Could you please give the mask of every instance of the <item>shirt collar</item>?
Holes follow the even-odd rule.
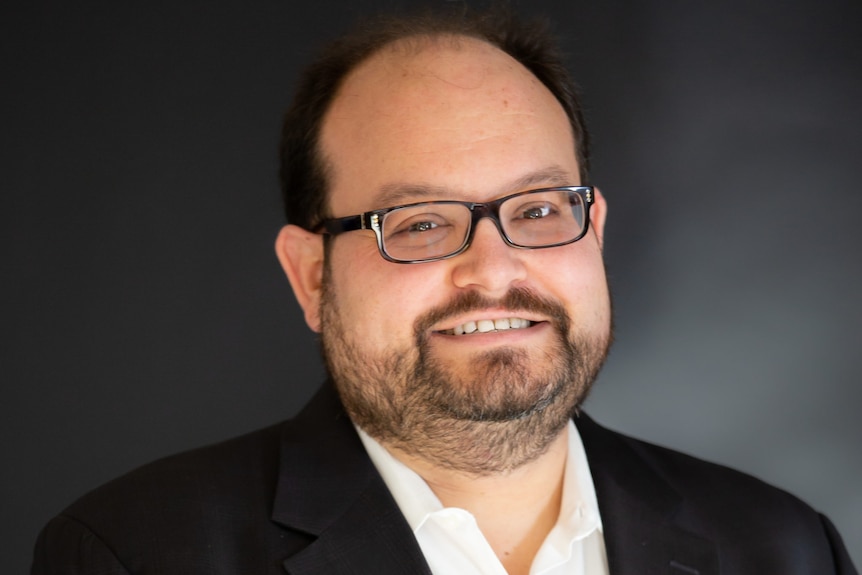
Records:
[[[560,514],[556,525],[549,534],[547,543],[558,549],[568,548],[571,542],[585,537],[597,529],[601,531],[602,527],[595,490],[582,441],[574,423],[570,419],[567,427],[568,439],[568,450],[564,476],[563,493]],[[371,460],[379,472],[415,535],[430,515],[445,508],[424,480],[416,473],[389,453],[381,444],[357,427],[357,431]]]

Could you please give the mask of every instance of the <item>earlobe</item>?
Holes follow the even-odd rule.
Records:
[[[605,199],[598,187],[594,188],[595,199],[590,211],[590,226],[593,230],[596,236],[600,248],[603,248],[604,229],[607,215],[608,207]]]
[[[294,225],[286,225],[281,230],[275,242],[275,250],[280,263],[287,276],[299,305],[303,310],[306,322],[314,332],[320,332],[320,305],[324,260],[323,239],[321,235],[313,233]]]

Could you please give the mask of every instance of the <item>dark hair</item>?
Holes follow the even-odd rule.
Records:
[[[571,122],[582,184],[588,183],[589,159],[588,136],[575,86],[563,63],[563,59],[545,21],[521,22],[508,10],[499,8],[480,14],[462,10],[446,13],[424,13],[418,16],[396,16],[378,17],[367,21],[353,32],[331,43],[303,73],[293,102],[286,114],[283,126],[280,156],[281,163],[280,174],[287,221],[310,230],[327,217],[327,168],[318,148],[323,119],[345,78],[360,64],[387,46],[399,40],[425,36],[466,36],[484,41],[504,51],[523,65],[547,87],[561,104]]]

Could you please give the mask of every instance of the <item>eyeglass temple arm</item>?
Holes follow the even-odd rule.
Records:
[[[371,228],[365,222],[365,218],[366,214],[359,214],[361,215],[350,216],[342,218],[325,220],[319,227],[323,229],[327,233],[331,235],[337,235],[341,233],[350,231]]]

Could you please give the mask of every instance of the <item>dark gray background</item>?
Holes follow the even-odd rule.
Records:
[[[300,65],[356,16],[400,2],[154,1],[140,2],[23,2],[0,13],[2,148],[2,369],[0,510],[3,572],[24,572],[38,528],[74,498],[116,475],[160,456],[251,430],[294,414],[322,377],[314,338],[305,327],[271,247],[282,221],[276,176],[277,131]],[[747,471],[798,494],[834,519],[858,565],[862,563],[862,460],[861,256],[862,178],[862,11],[858,2],[790,1],[701,3],[688,1],[620,2],[516,1],[525,13],[545,13],[553,19],[584,92],[595,143],[594,183],[602,187],[611,205],[606,251],[617,307],[617,343],[587,409],[607,425]]]

